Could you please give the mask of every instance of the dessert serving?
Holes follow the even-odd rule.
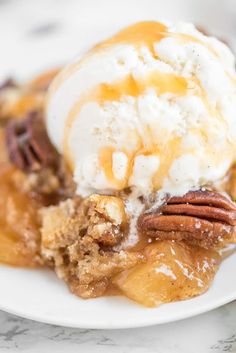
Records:
[[[22,267],[51,267],[75,295],[86,299],[109,295],[123,295],[145,306],[152,307],[167,302],[186,299],[202,294],[210,287],[221,261],[233,251],[236,240],[236,110],[236,75],[234,58],[229,48],[222,42],[201,32],[190,23],[142,22],[128,27],[93,48],[85,55],[61,70],[50,71],[25,84],[19,84],[11,80],[4,82],[0,88],[0,204],[0,263]]]

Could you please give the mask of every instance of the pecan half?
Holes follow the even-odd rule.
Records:
[[[183,240],[189,241],[195,244],[209,248],[223,242],[236,242],[236,205],[223,195],[213,191],[200,191],[192,191],[181,197],[172,197],[163,205],[154,212],[150,213],[145,213],[141,215],[138,221],[138,225],[139,231],[157,239]]]
[[[41,113],[35,111],[28,114],[28,116],[23,120],[11,120],[6,127],[6,141],[9,157],[12,163],[25,172],[34,172],[46,167],[55,165],[57,159],[57,155],[55,150],[51,144],[48,137],[42,120]]]
[[[0,91],[2,91],[6,89],[12,88],[16,88],[17,86],[15,82],[15,81],[10,78],[8,79],[7,79],[1,84],[0,85]]]

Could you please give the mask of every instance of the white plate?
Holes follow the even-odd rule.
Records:
[[[164,18],[190,20],[205,25],[215,33],[221,34],[231,40],[231,45],[235,45],[233,39],[236,35],[233,31],[235,19],[234,0],[219,1],[215,7],[215,0],[192,1],[180,0],[99,0],[95,1],[91,0],[71,1],[25,0],[0,3],[0,40],[1,46],[0,69],[0,79],[12,72],[22,79],[42,69],[62,63],[74,56],[76,52],[81,52],[98,40],[108,36],[123,25],[140,20]],[[231,301],[236,298],[236,283],[235,279],[236,255],[233,255],[223,263],[210,290],[202,296],[186,301],[167,304],[155,309],[146,309],[122,297],[110,297],[84,301],[70,294],[65,285],[51,272],[47,271],[15,269],[3,266],[0,267],[0,309],[31,319],[54,324],[74,327],[89,328],[125,328],[151,325],[169,322],[193,316],[210,310]],[[46,34],[46,26],[49,30]]]
[[[125,298],[121,297],[110,297],[87,300],[80,299],[71,294],[63,283],[57,279],[53,272],[47,271],[24,270],[20,269],[13,269],[6,267],[0,267],[0,281],[1,285],[0,298],[0,309],[31,319],[48,323],[66,326],[84,328],[104,328],[108,329],[119,328],[127,328],[145,326],[170,322],[189,317],[205,312],[229,302],[236,298],[236,283],[235,279],[236,257],[235,255],[225,260],[219,271],[211,288],[208,292],[201,296],[185,301],[166,304],[154,309],[144,308]]]

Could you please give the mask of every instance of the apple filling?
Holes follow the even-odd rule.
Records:
[[[138,242],[132,246],[126,246],[131,224],[130,216],[126,211],[126,194],[108,195],[93,194],[86,198],[77,197],[71,174],[61,156],[56,153],[47,136],[43,116],[43,108],[45,100],[45,88],[55,73],[49,73],[23,86],[10,82],[1,87],[0,94],[0,263],[22,267],[50,266],[68,286],[73,293],[83,298],[92,298],[104,295],[121,294],[147,307],[153,307],[163,303],[190,298],[204,293],[210,286],[221,261],[220,250],[230,243],[235,243],[236,207],[230,196],[234,197],[236,179],[233,167],[227,179],[221,186],[229,194],[225,197],[213,187],[193,192],[178,198],[167,198],[161,207],[149,212],[146,204],[137,222]]]

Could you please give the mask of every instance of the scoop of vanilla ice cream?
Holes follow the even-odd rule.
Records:
[[[47,128],[50,139],[69,164],[73,172],[78,194],[85,196],[94,192],[103,193],[112,193],[129,187],[142,195],[147,195],[153,190],[177,195],[210,183],[216,182],[226,174],[236,157],[236,75],[234,67],[234,58],[230,50],[217,39],[203,35],[190,23],[173,23],[143,22],[129,27],[94,48],[81,59],[77,60],[64,69],[54,81],[50,88],[47,112]]]

